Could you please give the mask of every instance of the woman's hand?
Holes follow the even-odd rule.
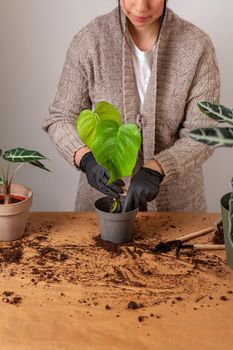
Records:
[[[81,170],[85,173],[89,184],[96,189],[101,192],[108,196],[116,198],[120,198],[120,194],[124,192],[122,188],[125,185],[123,181],[121,180],[120,179],[114,182],[109,185],[106,184],[109,180],[109,175],[107,170],[97,163],[92,153],[93,152],[87,152],[82,158],[80,162],[80,166]]]
[[[76,150],[74,160],[77,167],[80,168],[80,163],[83,156],[91,151],[87,146],[83,146],[85,147],[81,147],[77,152]]]
[[[133,210],[137,208],[146,208],[146,203],[152,201],[158,195],[159,191],[160,184],[164,176],[158,171],[151,168],[144,167],[140,168],[138,172],[132,177],[128,192],[124,202],[122,212],[125,212]]]
[[[157,171],[163,175],[164,175],[163,169],[162,168],[159,163],[159,162],[154,159],[152,159],[150,160],[144,164],[144,167],[149,168],[153,170]]]

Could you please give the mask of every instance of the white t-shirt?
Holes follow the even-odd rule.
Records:
[[[135,44],[131,36],[132,48],[132,56],[133,64],[136,80],[139,95],[140,99],[140,113],[141,111],[148,84],[152,68],[154,52],[156,49],[156,42],[150,50],[146,51],[141,51]]]

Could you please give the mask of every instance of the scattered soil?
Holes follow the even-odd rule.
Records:
[[[113,257],[121,255],[123,252],[121,245],[118,245],[107,241],[103,241],[100,237],[101,236],[98,236],[94,238],[95,242],[96,242],[96,246],[102,248],[113,256]]]
[[[132,309],[133,310],[138,309],[144,306],[143,304],[139,303],[139,304],[134,301],[130,301],[127,306],[128,309]]]
[[[18,296],[14,297],[13,298],[10,302],[10,304],[16,304],[17,305],[22,303],[22,298]]]
[[[148,316],[138,316],[138,320],[139,322],[143,322],[147,317]]]
[[[179,296],[174,298],[178,301],[182,301],[185,300],[181,297]]]
[[[167,253],[154,254],[151,249],[162,240],[177,238],[178,225],[172,225],[169,217],[160,225],[163,229],[162,233],[152,234],[154,230],[154,225],[149,216],[145,215],[143,224],[136,222],[137,230],[134,241],[124,244],[118,244],[102,241],[98,235],[91,234],[87,241],[78,241],[78,234],[74,240],[59,240],[59,235],[55,236],[56,230],[53,224],[45,220],[34,226],[29,222],[25,236],[19,241],[1,243],[0,254],[0,272],[2,277],[9,278],[16,277],[24,280],[25,288],[30,285],[35,287],[42,282],[48,287],[52,284],[64,282],[84,286],[85,296],[79,303],[85,305],[98,305],[98,297],[105,301],[104,308],[108,311],[112,309],[117,310],[134,310],[167,303],[169,307],[175,307],[175,304],[188,303],[191,297],[197,303],[201,300],[205,307],[207,299],[210,304],[212,300],[220,299],[225,301],[232,299],[230,291],[229,272],[223,252],[182,252],[176,257],[174,249]],[[3,294],[3,299],[7,302],[19,305],[23,301],[20,296]],[[171,234],[163,237],[168,226]],[[89,290],[96,291],[95,295],[89,295]],[[225,292],[230,297],[222,299]],[[225,283],[225,290],[218,289]],[[66,294],[61,293],[62,298],[66,299]],[[141,322],[145,321],[145,316],[141,316]],[[9,290],[3,293],[14,293]],[[148,233],[146,238],[144,232]]]
[[[38,249],[38,252],[40,256],[44,257],[46,254],[47,259],[49,259],[53,261],[64,261],[68,259],[68,256],[64,253],[63,253],[56,249],[52,247],[48,246],[43,248]]]
[[[15,292],[4,291],[3,294],[5,297],[8,297],[13,295],[14,293]]]
[[[54,349],[66,335],[74,342],[79,339],[81,348],[94,343],[99,350],[97,337],[110,349],[114,347],[129,349],[133,341],[136,350],[144,348],[151,349],[155,343],[158,348],[175,349],[197,349],[199,343],[209,346],[218,344],[220,339],[224,339],[224,345],[230,349],[232,338],[228,329],[220,326],[232,317],[230,312],[233,300],[233,271],[226,265],[226,253],[222,251],[181,251],[177,257],[174,249],[166,253],[154,254],[151,249],[162,241],[173,240],[181,236],[212,225],[217,216],[216,214],[206,215],[206,220],[199,215],[172,213],[157,213],[153,216],[148,213],[140,215],[136,223],[136,230],[133,242],[117,245],[102,241],[99,236],[99,226],[93,213],[30,213],[30,219],[24,237],[16,242],[0,242],[0,306],[2,313],[3,348],[14,347],[15,340],[10,332],[4,332],[18,320],[24,320],[26,314],[31,321],[25,329],[25,322],[17,322],[17,332],[23,345],[36,343],[33,337],[34,321],[40,319],[43,324],[49,324],[43,331],[43,339],[49,339],[54,326],[58,336],[51,344]],[[207,244],[211,242],[213,233],[194,239],[193,243]],[[172,324],[177,329],[171,338],[166,337]],[[190,343],[190,329],[198,336],[196,341]],[[55,317],[58,309],[63,318]],[[114,339],[108,336],[115,330]],[[139,341],[135,341],[135,334],[139,334]],[[81,321],[82,325],[80,330],[76,327]],[[218,332],[211,332],[212,328],[218,328]],[[64,329],[64,323],[69,324],[69,328]],[[84,334],[84,329],[89,329],[89,334]],[[207,330],[206,323],[210,326]]]
[[[22,302],[22,298],[19,296],[13,296],[14,292],[4,291],[2,294],[3,297],[2,300],[5,304],[6,303],[17,305],[21,304]]]
[[[16,248],[13,246],[14,247],[4,248],[0,248],[0,263],[2,263],[2,262],[7,264],[10,263],[19,263],[22,257],[23,253],[22,248]]]

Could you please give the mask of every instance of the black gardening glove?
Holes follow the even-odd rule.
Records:
[[[93,152],[88,152],[83,156],[81,160],[80,165],[81,170],[85,173],[89,184],[96,189],[101,192],[108,196],[116,198],[120,198],[120,193],[124,192],[121,187],[125,185],[123,181],[122,180],[118,180],[109,185],[107,185],[107,183],[109,179],[109,175],[107,170],[103,167],[97,163],[92,153]]]
[[[137,173],[132,177],[128,192],[124,202],[122,212],[125,212],[133,210],[137,208],[146,208],[146,203],[152,201],[158,195],[159,191],[160,184],[163,178],[163,175],[156,171],[145,167],[141,167]]]

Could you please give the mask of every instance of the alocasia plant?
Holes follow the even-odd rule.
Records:
[[[22,148],[13,148],[15,149],[8,150],[4,152],[0,149],[0,157],[1,157],[8,162],[6,169],[0,164],[0,186],[3,186],[4,192],[4,204],[11,204],[11,185],[13,178],[18,170],[26,163],[28,163],[32,165],[40,168],[44,170],[49,171],[40,161],[41,160],[48,159],[38,152],[33,150],[30,150]],[[11,163],[20,163],[14,170],[12,174],[10,174]]]
[[[197,128],[189,132],[189,137],[195,140],[203,143],[208,145],[213,148],[220,147],[233,147],[233,127],[226,126],[222,127],[217,126],[215,127]],[[208,101],[198,102],[199,109],[209,117],[220,123],[227,123],[233,126],[233,109],[224,106],[219,104],[214,104]],[[230,216],[230,234],[233,240],[233,177],[231,183],[232,191],[229,204]]]
[[[121,116],[118,110],[111,104],[105,101],[101,101],[96,106],[95,112],[89,109],[81,111],[77,119],[77,132],[80,138],[91,151],[97,162],[102,166],[107,169],[110,177],[108,183],[109,184],[120,178],[131,175],[136,164],[137,156],[141,143],[141,133],[136,124],[123,124]]]

